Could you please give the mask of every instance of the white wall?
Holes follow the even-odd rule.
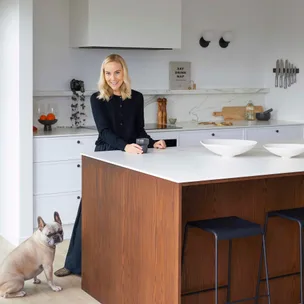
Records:
[[[304,106],[304,85],[303,81],[304,67],[304,41],[303,36],[304,20],[303,16],[304,12],[304,2],[300,0],[292,0],[288,1],[278,0],[269,0],[269,5],[271,8],[269,15],[269,29],[270,33],[268,41],[269,46],[267,56],[267,60],[265,65],[267,69],[266,80],[266,86],[271,87],[271,92],[267,97],[266,101],[268,106],[273,108],[276,112],[277,119],[294,120],[303,120]],[[275,67],[275,63],[278,58],[287,59],[298,66],[301,72],[297,76],[297,83],[293,85],[286,90],[281,88],[274,88],[274,75],[271,70]]]
[[[1,0],[0,5],[0,89],[1,93],[0,98],[1,105],[0,118],[0,178],[0,231],[1,235],[13,244],[18,244],[28,233],[32,227],[27,223],[32,223],[32,165],[31,161],[32,149],[32,128],[31,124],[32,118],[32,59],[31,55],[32,49],[32,0],[9,0]]]
[[[265,35],[265,23],[268,21],[263,0],[252,1],[248,0],[206,0],[202,1],[194,0],[182,0],[182,49],[170,51],[135,50],[73,49],[69,48],[69,9],[68,0],[34,0],[34,90],[38,91],[69,90],[69,81],[73,78],[84,80],[87,90],[95,90],[99,75],[100,65],[105,56],[112,52],[119,52],[127,61],[132,79],[133,89],[155,89],[168,88],[169,82],[168,66],[170,61],[178,60],[192,61],[192,79],[197,83],[197,88],[254,87],[264,87],[265,43],[267,39]],[[200,120],[215,120],[211,113],[232,102],[236,105],[245,105],[250,98],[256,104],[264,105],[264,96],[241,95],[235,96],[225,96],[210,96],[205,103],[206,96],[172,96],[168,97],[169,116],[175,116],[180,121],[191,120],[194,116],[188,112],[194,107],[199,106]],[[69,125],[70,105],[70,98],[35,98],[34,105],[52,103],[57,105],[59,120],[57,125]],[[216,38],[207,49],[200,47],[199,42],[203,30],[213,30]],[[234,40],[226,50],[219,47],[218,41],[222,33],[230,29],[235,36]],[[145,110],[146,123],[156,121],[156,103],[148,106]],[[89,124],[93,124],[89,107],[87,109]],[[41,128],[35,119],[34,124]]]
[[[127,60],[132,78],[133,86],[140,89],[161,88],[168,88],[168,66],[170,60],[188,60],[192,62],[192,77],[199,87],[263,87],[264,83],[262,71],[264,64],[264,54],[262,47],[265,39],[264,32],[265,14],[264,1],[260,0],[253,1],[249,0],[206,0],[202,1],[194,0],[182,0],[182,49],[170,51],[136,50],[127,50],[119,51]],[[69,90],[69,80],[73,77],[80,78],[85,81],[88,90],[95,90],[99,75],[100,65],[104,57],[115,50],[89,49],[69,49],[69,19],[68,0],[34,0],[34,90]],[[203,30],[215,30],[216,40],[206,49],[201,48],[198,42]],[[219,48],[218,40],[223,32],[231,29],[235,36],[235,41],[226,49]],[[157,23],[157,16],[154,17]]]

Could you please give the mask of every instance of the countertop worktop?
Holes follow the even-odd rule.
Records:
[[[289,121],[272,120],[268,121],[252,121],[254,122],[246,121],[235,121],[232,126],[227,126],[201,125],[196,122],[181,122],[176,124],[177,127],[183,127],[179,129],[161,129],[145,130],[149,133],[162,132],[174,132],[202,130],[219,129],[247,128],[262,127],[288,126],[297,125],[304,125],[304,121]],[[53,137],[68,136],[91,135],[97,135],[98,133],[94,126],[92,129],[85,128],[56,127],[51,131],[44,132],[43,130],[38,130],[35,134],[34,132],[34,137]]]
[[[186,183],[226,179],[244,178],[278,174],[285,174],[299,172],[304,172],[304,155],[288,159],[283,159],[270,153],[262,147],[257,147],[242,155],[231,158],[225,158],[216,155],[206,149],[203,147],[190,147],[184,148],[178,147],[168,148],[163,150],[153,149],[149,149],[148,153],[139,155],[130,154],[119,151],[95,152],[83,154],[85,156],[150,175],[177,183]]]

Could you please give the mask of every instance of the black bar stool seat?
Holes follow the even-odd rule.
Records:
[[[203,220],[188,222],[189,226],[198,228],[206,231],[212,233],[217,236],[218,240],[228,240],[232,239],[248,237],[252,236],[261,235],[263,230],[260,225],[243,219],[235,216],[230,216],[232,217],[218,218],[207,220]]]
[[[298,222],[299,224],[303,226],[304,224],[304,208],[295,208],[293,209],[279,210],[268,212],[268,217],[274,217],[276,216],[290,220]]]
[[[257,300],[262,297],[268,297],[268,304],[270,304],[270,294],[268,278],[268,268],[266,254],[266,248],[264,230],[261,225],[249,221],[235,216],[229,216],[231,217],[226,217],[204,220],[200,220],[187,222],[185,226],[183,246],[182,249],[182,271],[184,266],[185,254],[185,250],[188,234],[188,228],[197,228],[213,234],[215,238],[215,288],[205,289],[184,294],[182,296],[204,292],[215,291],[215,304],[218,304],[218,289],[223,288],[227,288],[227,298],[226,303],[229,304],[243,302],[251,300]],[[266,276],[267,294],[259,296],[257,293],[255,297],[243,299],[231,302],[231,263],[232,241],[233,239],[250,237],[262,235],[262,241],[263,255],[265,264]],[[228,265],[228,284],[223,286],[218,286],[218,240],[229,240]],[[259,286],[259,277],[257,281],[257,286]]]

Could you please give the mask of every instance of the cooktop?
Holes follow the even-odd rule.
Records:
[[[145,125],[145,130],[149,130],[164,129],[182,129],[182,127],[174,125],[167,124],[165,125],[160,125],[156,123],[150,123]],[[85,126],[81,128],[97,130],[96,126]]]
[[[160,125],[156,123],[149,123],[151,124],[146,124],[145,126],[145,130],[149,130],[162,129],[182,129],[182,127],[174,125],[167,124],[165,125]]]

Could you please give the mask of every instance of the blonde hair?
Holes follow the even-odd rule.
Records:
[[[103,62],[101,66],[100,76],[98,84],[99,95],[96,97],[99,99],[105,99],[107,102],[113,94],[113,90],[112,89],[107,83],[105,79],[105,65],[108,63],[113,62],[120,63],[122,67],[124,76],[123,82],[120,88],[121,96],[123,100],[128,99],[126,98],[131,98],[131,82],[129,76],[128,69],[127,65],[125,61],[120,55],[116,54],[112,54],[108,56],[107,56]]]

